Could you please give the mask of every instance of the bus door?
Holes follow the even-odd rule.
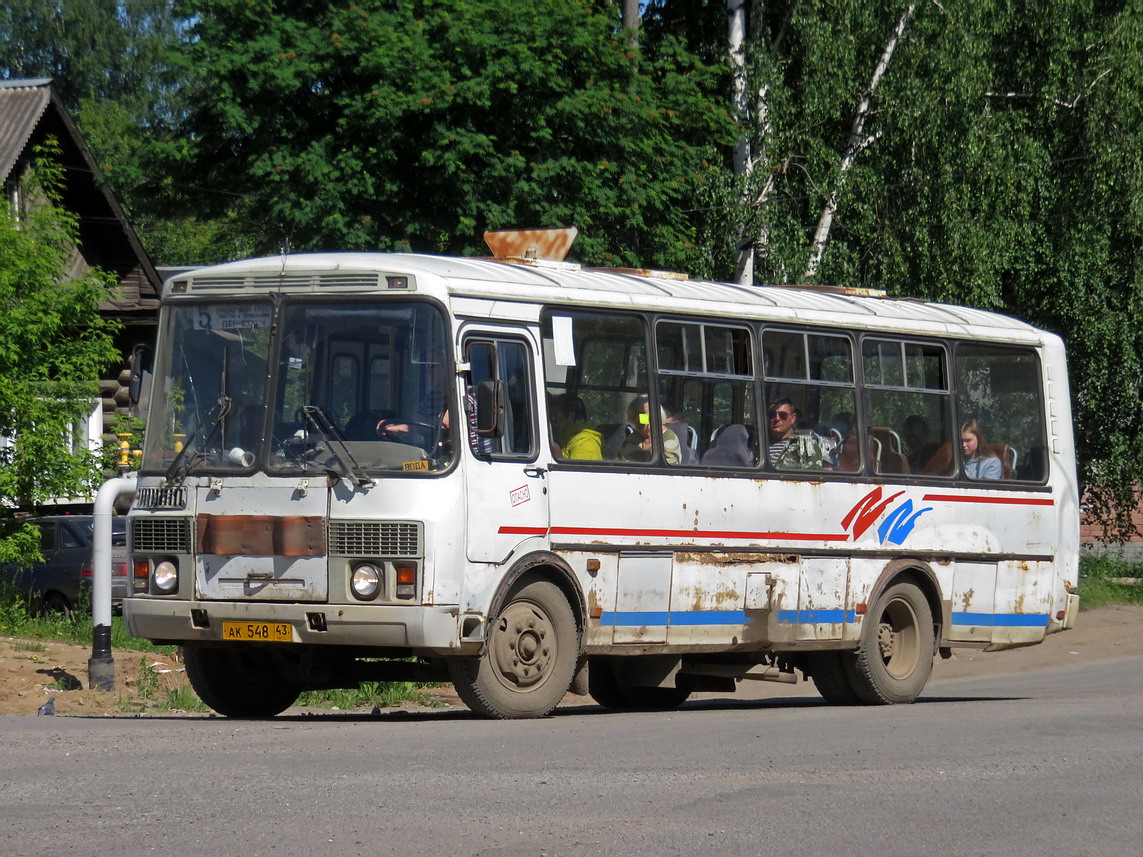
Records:
[[[548,524],[548,502],[545,477],[547,469],[536,464],[541,454],[535,379],[536,353],[532,338],[525,331],[513,328],[469,328],[464,331],[461,353],[470,370],[461,377],[465,419],[458,436],[466,448],[464,453],[466,504],[466,549],[469,562],[503,562],[526,538],[546,535]],[[480,429],[475,420],[478,402],[482,413],[494,412],[491,428]]]

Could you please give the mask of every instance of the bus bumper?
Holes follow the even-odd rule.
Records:
[[[319,603],[297,604],[191,601],[187,600],[132,597],[124,601],[124,616],[129,633],[140,638],[171,643],[204,643],[230,641],[235,630],[234,622],[245,626],[266,624],[289,625],[292,639],[284,642],[318,645],[399,648],[411,651],[445,655],[471,654],[480,650],[466,651],[472,644],[461,646],[458,631],[459,608],[455,606],[332,605]]]

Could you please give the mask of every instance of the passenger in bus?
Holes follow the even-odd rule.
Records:
[[[702,459],[702,464],[712,466],[749,468],[754,466],[755,456],[751,449],[748,428],[741,424],[732,424],[727,426],[718,434],[714,446],[707,450]]]
[[[911,472],[918,473],[923,472],[925,466],[933,457],[939,449],[939,444],[930,440],[930,429],[927,420],[919,414],[913,414],[906,418],[902,427],[902,436],[908,450],[907,459]]]
[[[1001,479],[1003,470],[1001,459],[993,455],[987,454],[987,446],[981,429],[975,420],[969,420],[961,425],[961,447],[965,470],[965,475],[973,479]]]
[[[553,446],[553,455],[564,459],[599,460],[603,458],[601,433],[589,425],[586,406],[580,397],[568,392],[552,398],[549,410],[554,441]]]
[[[667,415],[664,425],[672,431],[680,442],[681,464],[686,465],[699,463],[698,453],[691,444],[691,438],[695,432],[685,420],[681,410],[677,408],[672,408],[668,406],[666,410]]]
[[[768,457],[772,465],[786,469],[819,470],[832,470],[835,465],[831,456],[832,445],[825,439],[811,430],[795,430],[799,413],[789,398],[781,398],[770,404],[768,411],[768,430],[769,436]]]
[[[626,436],[618,450],[618,459],[635,462],[649,462],[655,452],[652,439],[648,396],[643,395],[634,398],[628,407],[627,414],[629,429],[625,427]],[[679,440],[672,430],[666,427],[666,414],[661,412],[661,418],[663,422],[662,437],[663,458],[667,464],[678,465],[681,461],[681,449]]]

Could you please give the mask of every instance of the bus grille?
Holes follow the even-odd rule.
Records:
[[[421,555],[421,524],[413,522],[360,522],[332,521],[329,526],[329,551],[331,555],[360,556],[415,557]]]
[[[139,552],[189,553],[191,549],[191,518],[137,518],[132,520],[132,550]]]
[[[186,488],[181,486],[160,486],[156,487],[144,487],[137,490],[134,502],[134,507],[142,509],[164,509],[177,510],[186,508],[187,493]]]
[[[236,276],[214,275],[193,275],[179,282],[188,283],[191,291],[207,291],[243,289],[267,289],[319,287],[324,288],[386,288],[387,284],[385,277],[376,272],[335,271],[294,274],[273,272],[267,273],[253,273]]]

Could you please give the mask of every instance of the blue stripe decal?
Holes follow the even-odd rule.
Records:
[[[991,627],[1046,627],[1050,618],[1050,614],[1005,614],[953,612],[950,617],[952,625]]]
[[[670,626],[743,625],[747,623],[746,611],[634,611],[602,612],[599,625],[615,627]],[[952,612],[951,624],[961,626],[994,627],[1046,627],[1051,617],[1047,614],[1005,614]],[[821,609],[817,610],[781,610],[775,615],[780,624],[854,624],[857,620],[855,610]]]
[[[831,609],[829,610],[782,610],[777,613],[778,622],[784,624],[824,624],[855,623],[857,614],[852,610]]]
[[[606,626],[638,627],[645,626],[677,626],[714,625],[742,625],[746,623],[746,615],[744,611],[697,611],[677,612],[656,611],[652,612],[632,611],[602,612],[599,625]]]

